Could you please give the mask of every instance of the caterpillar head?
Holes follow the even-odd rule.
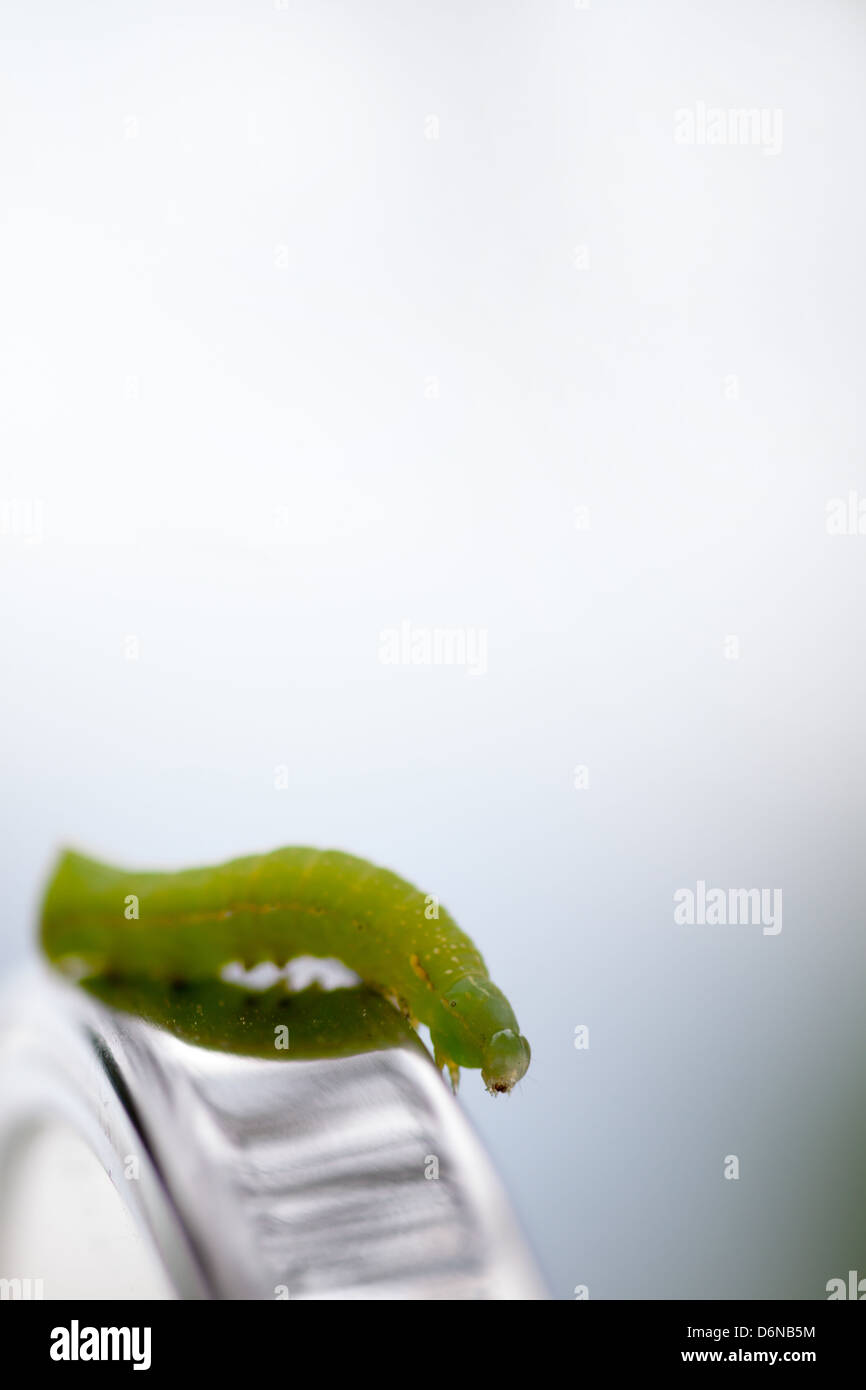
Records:
[[[482,1068],[482,1080],[490,1093],[507,1093],[525,1074],[529,1066],[531,1053],[528,1042],[517,1030],[506,1028],[493,1034],[484,1050],[484,1064]]]
[[[460,1066],[481,1068],[484,1083],[490,1093],[507,1093],[526,1074],[530,1059],[530,1046],[522,1035],[511,1007],[502,992],[489,980],[467,977],[452,986],[442,999],[439,1022],[430,1029],[436,1052]]]

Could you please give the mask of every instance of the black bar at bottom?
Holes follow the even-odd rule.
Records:
[[[576,1374],[643,1370],[650,1373],[710,1366],[767,1367],[805,1366],[823,1374],[839,1370],[861,1374],[866,1323],[864,1311],[841,1302],[573,1302],[546,1316],[537,1302],[510,1312],[500,1304],[469,1303],[464,1327],[460,1312],[412,1304],[389,1308],[330,1302],[278,1300],[271,1303],[0,1301],[0,1333],[3,1348],[14,1347],[19,1368],[61,1375],[135,1372],[159,1376],[192,1371],[199,1386],[203,1376],[251,1378],[283,1369],[289,1381],[299,1378],[298,1350],[328,1352],[329,1344],[294,1340],[339,1329],[339,1344],[369,1367],[372,1356],[390,1361],[392,1373],[416,1379],[418,1367],[438,1361],[441,1374],[460,1376],[461,1355],[476,1341],[479,1353],[495,1357],[527,1338],[544,1364],[556,1347],[536,1339],[564,1334]],[[399,1349],[404,1333],[415,1350],[415,1367],[399,1372]]]

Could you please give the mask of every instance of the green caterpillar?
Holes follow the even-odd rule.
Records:
[[[334,957],[343,961],[368,986],[397,1006],[409,1021],[429,1026],[437,1068],[446,1068],[456,1091],[460,1067],[479,1068],[488,1091],[508,1092],[527,1071],[531,1053],[507,999],[491,981],[478,949],[437,902],[387,870],[342,852],[293,847],[216,866],[172,873],[142,872],[112,867],[70,851],[63,853],[47,888],[41,915],[41,945],[51,962],[89,977],[158,982],[204,982],[216,980],[227,963],[240,960],[248,969],[265,960],[281,967],[298,956]]]

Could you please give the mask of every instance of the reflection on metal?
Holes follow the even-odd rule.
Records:
[[[117,1012],[42,969],[33,969],[7,989],[0,1018],[0,1162],[13,1151],[15,1136],[48,1119],[71,1123],[97,1156],[140,1230],[148,1237],[174,1291],[182,1298],[253,1299],[296,1298],[526,1299],[546,1296],[496,1175],[464,1117],[429,1060],[417,1048],[400,1046],[339,1059],[295,1061],[265,1060],[196,1048],[138,1018]],[[124,1176],[130,1154],[139,1158],[137,1182]]]

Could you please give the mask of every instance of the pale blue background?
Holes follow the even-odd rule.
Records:
[[[142,865],[184,866],[297,841],[342,847],[382,862],[437,893],[482,947],[535,1049],[531,1073],[511,1099],[493,1102],[467,1073],[460,1098],[497,1161],[556,1297],[680,1297],[823,1298],[826,1280],[866,1266],[864,1074],[864,537],[825,534],[826,500],[866,486],[862,142],[866,110],[866,15],[858,3],[735,0],[516,4],[325,0],[286,3],[47,3],[0,14],[0,494],[43,503],[43,535],[1,535],[4,966],[27,950],[41,881],[60,842]],[[418,624],[488,628],[489,674],[381,666],[378,633],[406,617]],[[783,888],[784,929],[674,927],[673,892],[701,878],[714,886]],[[673,112],[697,104],[782,109],[782,150],[678,146]],[[590,1025],[590,1052],[573,1049],[575,1025]],[[740,1181],[721,1177],[729,1153],[740,1156]],[[574,765],[589,766],[589,790],[573,789]],[[728,634],[740,636],[740,661],[723,658]],[[125,636],[139,638],[140,660],[124,660]],[[591,530],[576,530],[575,507],[590,508]]]

